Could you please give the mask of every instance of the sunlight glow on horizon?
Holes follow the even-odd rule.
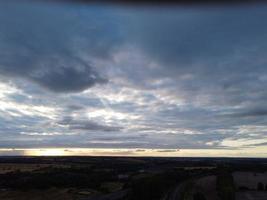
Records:
[[[151,157],[248,157],[267,158],[267,147],[257,147],[253,149],[226,149],[228,150],[222,149],[180,149],[182,150],[174,149],[123,149],[101,148],[45,148],[23,149],[19,148],[11,149],[6,148],[0,149],[0,156],[116,156]]]

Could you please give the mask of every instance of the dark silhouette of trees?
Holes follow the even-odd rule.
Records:
[[[217,182],[216,184],[217,190],[221,200],[235,200],[235,187],[233,177],[231,173],[225,170],[222,170],[217,176]]]
[[[257,190],[259,191],[263,191],[264,189],[264,184],[261,182],[260,181],[257,185]]]
[[[167,173],[157,174],[141,178],[138,179],[133,181],[131,185],[132,191],[130,195],[130,200],[147,200],[151,199],[156,200],[163,198],[162,197],[170,187],[174,186],[179,180],[183,180],[183,176],[174,172],[165,172]]]
[[[205,196],[201,193],[199,192],[195,193],[193,196],[193,200],[206,200]]]

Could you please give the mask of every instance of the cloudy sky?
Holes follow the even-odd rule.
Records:
[[[148,152],[160,155],[184,155],[207,156],[211,153],[215,156],[246,156],[267,157],[267,16],[267,5],[211,6],[134,6],[54,3],[10,2],[0,0],[0,153],[5,154],[9,152],[18,153],[30,149],[61,149],[65,152],[85,153],[85,149],[105,154],[144,155]]]

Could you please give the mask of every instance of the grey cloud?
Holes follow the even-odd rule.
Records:
[[[72,130],[83,130],[98,131],[111,132],[115,131],[119,131],[122,129],[121,127],[105,125],[102,125],[96,122],[88,120],[76,120],[71,117],[65,117],[65,118],[58,122],[58,124],[62,125],[66,125]]]
[[[72,105],[68,105],[67,108],[72,111],[81,110],[85,107],[81,105],[77,105],[73,104]]]
[[[241,48],[254,48],[256,43],[260,45],[256,48],[266,47],[266,41],[264,40],[266,29],[266,21],[259,20],[266,16],[265,7],[261,8],[257,7],[221,8],[216,8],[210,9],[197,7],[188,10],[179,8],[157,9],[148,9],[144,11],[140,11],[138,16],[133,14],[133,26],[131,35],[145,51],[151,54],[154,58],[158,59],[168,66],[172,66],[182,72],[186,70],[195,73],[220,72],[226,69],[220,69],[220,65],[214,65],[212,69],[209,67],[194,65],[204,61],[208,64],[215,60],[220,61],[236,53]],[[253,49],[242,49],[246,52],[254,53]],[[230,65],[228,68],[237,68]],[[247,66],[242,68],[248,69]]]
[[[265,143],[261,143],[250,145],[253,146],[267,146],[267,142],[263,142]]]
[[[259,108],[259,109],[243,110],[241,110],[241,111],[226,115],[229,117],[232,117],[230,116],[235,117],[262,117],[267,116],[267,110],[264,108]]]
[[[144,69],[142,65],[136,67],[127,69],[126,74],[131,74],[128,79],[134,82],[134,84],[147,89],[157,89],[164,86],[153,85],[154,80],[162,79],[167,77],[171,78],[172,82],[166,86],[170,92],[178,92],[184,96],[188,102],[198,101],[202,98],[207,99],[210,105],[236,105],[242,102],[251,101],[252,97],[264,90],[264,81],[259,80],[260,75],[267,74],[265,54],[267,48],[267,44],[265,38],[267,23],[261,19],[266,18],[266,6],[258,7],[248,7],[247,6],[234,8],[214,8],[210,9],[200,8],[193,8],[188,10],[180,8],[156,9],[148,9],[144,11],[136,11],[129,14],[131,20],[129,24],[129,40],[133,42],[141,51],[153,61],[159,64],[158,68],[148,68]],[[254,103],[258,102],[259,97]],[[253,96],[249,95],[253,92]]]
[[[147,150],[143,149],[137,149],[136,152],[145,152]]]
[[[93,25],[92,20],[101,20],[101,16],[98,16],[93,9],[87,13],[80,10],[76,10],[66,5],[61,6],[38,3],[29,3],[22,4],[18,2],[7,3],[1,2],[0,13],[0,40],[1,44],[0,63],[0,69],[1,75],[29,80],[56,92],[75,92],[84,90],[97,84],[106,83],[106,78],[99,74],[97,67],[92,64],[89,58],[96,57],[104,59],[109,56],[109,53],[116,44],[116,34],[108,36],[102,35],[102,31],[109,30],[108,22],[100,23]],[[86,56],[83,54],[86,49]],[[79,20],[84,17],[84,20]]]
[[[56,67],[46,72],[47,68],[43,71],[42,70],[35,75],[35,74],[30,76],[29,78],[43,86],[48,88],[49,89],[56,92],[72,92],[84,90],[95,85],[96,84],[102,83],[106,83],[107,81],[103,78],[100,77],[96,72],[92,70],[92,68],[88,66],[89,67],[85,67],[81,70],[74,67]]]
[[[180,150],[176,149],[166,149],[162,150],[157,150],[157,152],[167,153],[170,152],[178,152]]]

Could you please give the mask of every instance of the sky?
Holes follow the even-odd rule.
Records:
[[[267,157],[267,5],[263,4],[224,6],[133,6],[94,4],[80,4],[6,1],[0,0],[0,155],[77,155],[202,156]]]

